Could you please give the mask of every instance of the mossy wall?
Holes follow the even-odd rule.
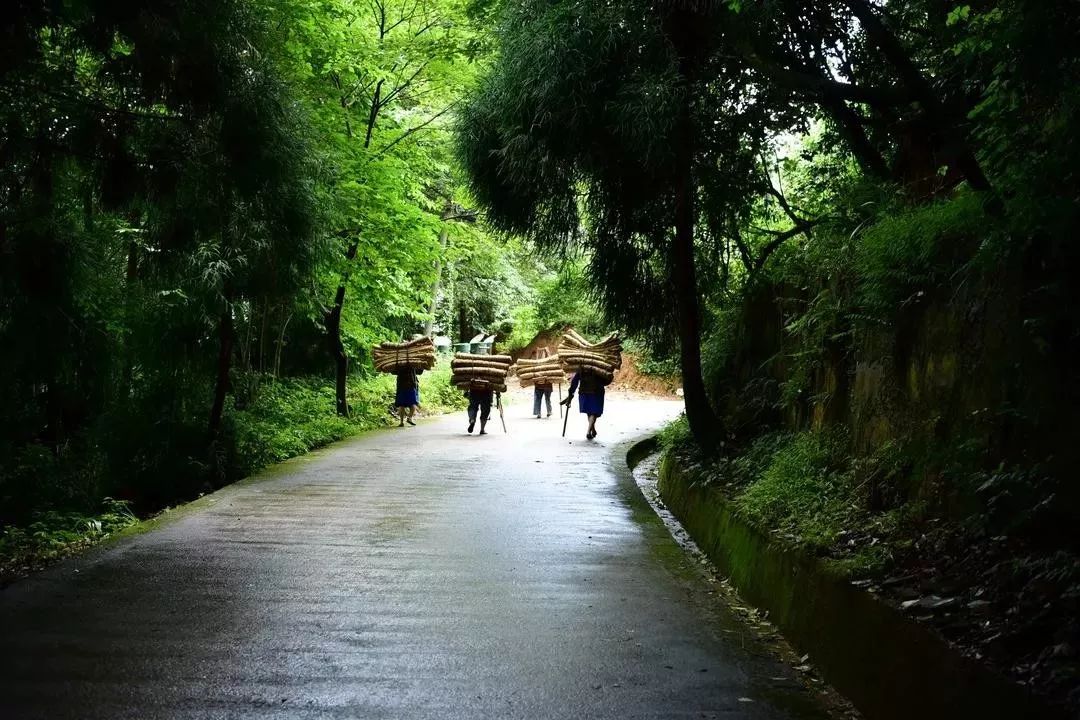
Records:
[[[971,507],[971,487],[942,485],[941,469],[962,451],[969,470],[992,469],[1003,463],[1026,466],[1040,461],[1050,473],[1068,472],[1080,459],[1080,450],[1072,440],[1080,430],[1075,371],[1064,352],[1053,352],[1032,328],[1033,309],[1025,306],[1020,283],[1011,270],[969,273],[956,285],[916,292],[895,308],[886,320],[858,316],[858,306],[847,299],[843,310],[813,343],[790,332],[791,325],[819,294],[831,289],[765,284],[747,294],[740,306],[732,350],[721,365],[712,369],[712,395],[734,432],[745,440],[769,428],[820,431],[843,424],[849,431],[853,455],[870,455],[889,443],[901,443],[911,449],[912,465],[904,493],[910,497],[926,497],[946,509]],[[1064,504],[1080,520],[1080,494]]]
[[[720,492],[699,481],[669,453],[661,461],[659,487],[664,502],[721,572],[725,573],[747,601],[762,609],[800,651],[805,652],[824,678],[852,701],[869,718],[876,720],[956,720],[963,718],[1014,720],[1054,717],[1012,682],[957,654],[927,628],[918,625],[864,591],[827,572],[817,561],[785,548],[740,518]]]

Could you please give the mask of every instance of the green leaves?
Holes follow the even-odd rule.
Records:
[[[342,323],[347,344],[353,353],[364,353],[372,342],[411,333],[428,312],[436,262],[442,250],[438,239],[444,225],[439,218],[445,199],[453,199],[457,188],[447,135],[448,109],[475,71],[463,54],[473,31],[465,20],[465,6],[458,0],[423,0],[419,2],[332,0],[319,6],[282,0],[274,4],[288,32],[285,43],[295,82],[323,138],[323,165],[329,169],[321,187],[327,208],[324,232],[332,236],[346,230],[362,238],[358,258],[343,268],[340,251],[332,252],[321,276],[315,305],[328,302],[342,277],[348,277]]]
[[[968,20],[971,14],[971,7],[968,5],[960,5],[948,13],[946,21],[946,25],[950,27],[964,23]]]

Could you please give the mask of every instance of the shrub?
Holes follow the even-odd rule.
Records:
[[[754,448],[747,454],[749,465],[765,464],[763,471],[735,500],[738,508],[756,523],[796,539],[799,543],[819,548],[829,547],[841,532],[854,529],[860,523],[862,511],[846,456],[846,436],[839,432],[822,433],[797,433],[779,438],[767,436],[754,444],[764,447]]]
[[[126,502],[105,498],[95,513],[86,513],[51,511],[35,513],[28,524],[21,526],[6,526],[0,534],[0,579],[14,576],[70,554],[82,548],[99,542],[113,533],[136,523],[137,519]]]
[[[349,381],[350,418],[343,418],[335,413],[335,388],[327,378],[296,378],[262,382],[257,394],[244,410],[232,410],[228,415],[234,446],[232,476],[243,477],[271,464],[293,457],[364,430],[387,425],[396,421],[392,413],[396,381],[392,375],[379,373],[352,377]],[[445,412],[465,405],[462,393],[449,384],[451,374],[448,362],[420,375],[421,409],[426,415]]]
[[[890,318],[898,307],[904,306],[922,297],[926,289],[942,285],[973,253],[979,239],[991,233],[993,227],[983,208],[983,200],[976,194],[968,193],[949,200],[917,207],[907,212],[886,217],[864,231],[857,247],[856,266],[859,278],[857,303],[866,311],[878,318]]]
[[[644,358],[638,362],[638,369],[642,374],[666,377],[680,374],[681,370],[679,360],[675,358],[653,359],[655,358]]]
[[[287,459],[342,438],[355,431],[355,421],[338,416],[334,411],[335,400],[333,387],[324,381],[313,379],[289,379],[267,384],[261,388],[257,396],[245,410],[230,412],[230,425],[235,449],[232,473],[242,477],[273,463]]]
[[[427,414],[442,413],[463,408],[468,404],[461,390],[449,383],[452,375],[448,360],[422,376],[420,382],[422,410]]]
[[[671,422],[662,429],[658,435],[659,443],[661,448],[666,451],[674,449],[685,448],[691,446],[693,441],[686,415],[683,412],[677,419]]]

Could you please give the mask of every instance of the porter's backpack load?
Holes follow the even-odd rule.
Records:
[[[565,382],[565,375],[563,371],[557,354],[545,358],[537,359],[519,359],[515,365],[514,369],[522,387],[527,387],[539,384],[557,384]]]
[[[434,344],[431,338],[425,337],[403,343],[393,343],[385,342],[373,348],[373,365],[378,372],[395,373],[403,369],[410,368],[418,370],[430,370],[436,364],[436,353]]]
[[[511,356],[503,355],[474,354],[457,352],[451,362],[452,375],[450,383],[463,389],[467,389],[472,386],[478,386],[488,387],[497,392],[506,392],[506,380],[512,361]]]
[[[592,344],[571,328],[566,331],[558,348],[558,356],[563,370],[568,373],[590,372],[598,377],[605,386],[613,381],[615,371],[621,367],[621,340],[615,332],[597,343]]]

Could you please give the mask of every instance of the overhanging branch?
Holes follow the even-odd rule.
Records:
[[[440,117],[451,110],[457,103],[453,103],[418,125],[409,129],[393,141],[378,151],[372,156],[372,160],[377,159],[386,153],[395,146],[410,136],[420,131],[431,124]]]

